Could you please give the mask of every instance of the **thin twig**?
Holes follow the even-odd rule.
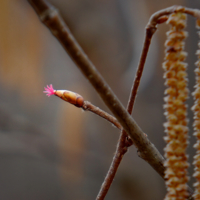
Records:
[[[105,197],[114,179],[116,173],[124,155],[127,151],[126,139],[127,137],[126,131],[123,129],[121,133],[113,159],[109,169],[103,183],[97,196],[96,200],[103,200]],[[128,111],[130,115],[132,112],[136,97],[136,96],[140,82],[141,79],[144,66],[148,52],[149,47],[151,42],[151,39],[155,31],[151,31],[150,29],[146,29],[146,34],[142,52],[139,64],[137,70],[130,96],[127,108],[127,112]]]
[[[70,56],[74,61],[82,72],[90,82],[99,94],[105,103],[122,126],[130,136],[139,152],[143,152],[145,160],[163,177],[164,173],[164,168],[163,163],[164,159],[156,148],[149,140],[145,135],[141,129],[136,123],[123,106],[99,73],[78,44],[56,9],[49,3],[45,0],[28,0],[35,10],[39,16],[41,20],[50,30],[54,36],[58,39]]]
[[[96,200],[103,200],[105,197],[112,183],[116,173],[120,164],[124,154],[127,152],[126,139],[127,135],[125,131],[122,131],[118,142],[116,151],[109,169],[107,173],[103,183],[98,194],[96,198]]]
[[[84,98],[79,94],[75,92],[67,90],[56,90],[54,89],[52,84],[45,86],[43,93],[45,93],[48,97],[52,95],[58,97],[66,102],[67,102],[79,108],[81,108],[86,111],[90,111],[105,119],[110,122],[120,130],[122,130],[122,127],[116,118],[106,112],[95,106],[89,102],[84,100]]]
[[[172,13],[180,12],[185,13],[191,15],[196,18],[200,18],[200,10],[198,9],[193,9],[181,6],[180,6],[174,5],[176,6],[173,6],[160,10],[156,12],[151,16],[147,25],[147,29],[149,26],[149,28],[153,27],[152,28],[156,27],[159,22],[159,21],[163,16],[167,16],[171,14]]]
[[[89,102],[88,101],[84,101],[83,106],[82,105],[83,110],[88,111],[90,111],[96,114],[110,122],[120,130],[122,130],[122,127],[115,117],[114,117],[106,112],[95,106]]]

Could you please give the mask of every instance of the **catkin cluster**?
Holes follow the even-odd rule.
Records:
[[[170,29],[167,33],[167,39],[165,45],[166,48],[165,53],[165,61],[163,64],[165,83],[167,87],[165,91],[166,96],[164,99],[165,103],[164,108],[167,121],[164,125],[167,136],[163,138],[166,142],[165,154],[166,160],[165,165],[166,169],[165,174],[167,190],[167,194],[164,200],[180,200],[187,199],[188,195],[186,182],[188,181],[187,171],[188,165],[187,159],[186,150],[188,144],[187,140],[188,126],[187,128],[188,121],[186,117],[187,113],[187,106],[185,103],[188,97],[189,92],[187,88],[187,75],[186,71],[187,65],[184,61],[187,55],[187,53],[183,51],[184,45],[184,40],[187,36],[187,32],[183,31],[186,25],[186,15],[182,13],[174,13],[169,16],[167,23],[170,25]]]
[[[197,67],[196,67],[195,71],[196,77],[196,81],[195,90],[193,93],[194,98],[195,102],[193,107],[192,108],[193,112],[194,110],[194,125],[193,123],[194,129],[194,136],[196,136],[197,140],[196,144],[193,146],[197,149],[196,154],[194,157],[194,161],[193,163],[195,167],[194,170],[195,172],[193,176],[195,177],[197,181],[194,185],[195,189],[194,196],[194,198],[199,200],[200,198],[200,50],[199,51],[198,49],[196,53],[198,57],[198,61],[195,63]],[[197,20],[197,28],[200,29],[200,20]],[[200,41],[198,44],[198,45],[200,49]],[[200,37],[200,32],[198,32],[198,33]]]

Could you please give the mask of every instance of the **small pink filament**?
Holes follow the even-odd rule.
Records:
[[[44,86],[45,91],[43,91],[44,94],[45,92],[48,97],[55,94],[55,92],[51,83],[48,87],[48,84],[46,88]]]

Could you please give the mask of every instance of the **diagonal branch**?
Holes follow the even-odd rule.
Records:
[[[49,28],[52,33],[59,41],[70,56],[74,61],[85,76],[90,82],[96,90],[103,100],[122,126],[130,136],[139,152],[143,152],[144,156],[142,157],[163,177],[164,174],[163,157],[155,147],[149,140],[145,135],[141,129],[134,120],[128,113],[102,77],[88,58],[72,35],[69,29],[65,24],[58,12],[51,4],[44,0],[28,0],[35,10],[39,16],[41,21]]]
[[[82,105],[83,110],[92,112],[96,114],[110,122],[116,127],[120,130],[122,130],[122,126],[120,124],[116,119],[116,118],[106,112],[95,106],[88,101],[84,101],[83,106]]]

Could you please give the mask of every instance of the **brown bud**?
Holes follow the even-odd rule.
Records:
[[[68,91],[65,91],[63,94],[63,98],[68,102],[78,107],[82,107],[84,102],[84,101],[83,97],[76,93]]]
[[[66,101],[78,107],[82,107],[84,102],[84,100],[82,96],[76,93],[66,90],[56,90],[55,93],[55,95],[59,97],[65,101]]]

